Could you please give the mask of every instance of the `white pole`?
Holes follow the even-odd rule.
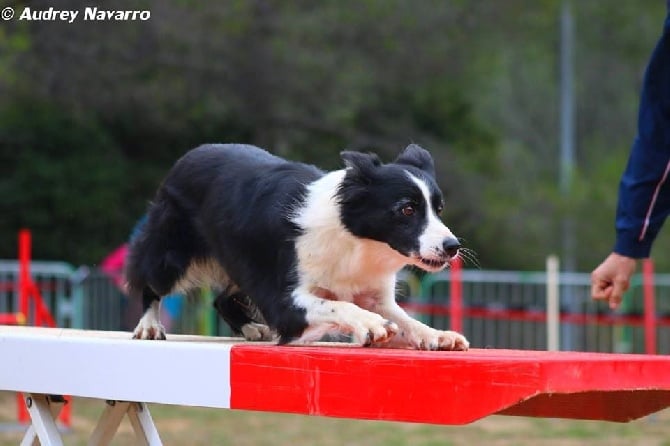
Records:
[[[559,351],[559,262],[557,255],[549,255],[546,261],[546,269],[547,277],[546,288],[547,300],[546,304],[547,318],[547,350],[552,351]]]
[[[571,192],[575,167],[576,138],[575,129],[574,66],[575,28],[572,9],[572,0],[563,0],[560,15],[560,61],[560,155],[559,188],[563,200],[569,200]],[[561,227],[562,233],[562,247],[561,258],[564,271],[571,272],[576,270],[576,242],[575,217],[569,212],[562,217]],[[564,324],[561,332],[563,348],[567,350],[577,350],[577,339],[581,329],[571,324]],[[562,301],[568,310],[573,313],[579,312],[577,297],[572,287],[564,287]]]

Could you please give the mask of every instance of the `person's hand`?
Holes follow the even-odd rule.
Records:
[[[591,273],[591,290],[592,298],[598,300],[608,300],[610,308],[615,309],[621,304],[623,298],[623,294],[629,289],[631,277],[635,271],[637,262],[636,259],[628,257],[616,253],[612,253]]]

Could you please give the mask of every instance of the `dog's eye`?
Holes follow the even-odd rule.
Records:
[[[442,205],[441,203],[437,205],[436,210],[436,211],[438,215],[441,214],[444,208],[443,203]]]
[[[401,210],[402,214],[405,216],[411,216],[415,214],[415,207],[412,205],[405,205]]]

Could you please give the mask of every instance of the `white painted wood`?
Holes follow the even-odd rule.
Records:
[[[4,363],[0,370],[0,390],[69,395],[119,401],[135,401],[220,408],[230,408],[230,349],[238,339],[191,336],[168,336],[168,341],[152,341],[132,340],[130,333],[27,327],[0,326],[0,354]]]
[[[162,442],[159,435],[149,411],[148,406],[144,403],[132,403],[128,410],[128,416],[137,438],[142,445],[151,446],[162,446]]]
[[[20,444],[20,446],[39,446],[39,440],[37,436],[37,433],[32,425],[30,425],[23,438]]]
[[[39,446],[40,444],[36,429],[32,423],[28,428],[21,442],[21,446]],[[50,397],[47,396],[48,403],[51,416],[53,420],[57,420],[60,413],[65,403],[63,402],[56,402],[52,401]],[[33,399],[33,395],[27,395],[31,398],[31,402]],[[26,399],[24,397],[24,404],[26,403]]]
[[[47,395],[41,394],[31,394],[26,398],[30,399],[30,404],[27,404],[32,423],[31,426],[39,440],[40,446],[62,446],[63,443],[50,406]],[[29,429],[23,441],[31,441],[27,444],[35,444],[35,439]]]

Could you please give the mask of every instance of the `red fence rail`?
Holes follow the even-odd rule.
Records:
[[[585,325],[594,324],[613,326],[632,326],[645,327],[647,323],[646,316],[611,314],[560,313],[559,322]],[[493,309],[481,307],[464,307],[460,313],[463,318],[474,318],[494,320],[508,320],[530,322],[547,322],[546,312],[537,311],[506,309]],[[452,317],[453,313],[450,305],[435,304],[412,302],[405,302],[400,305],[407,310],[419,314]],[[661,326],[670,327],[670,317],[657,317],[653,319],[653,326]]]
[[[656,317],[656,311],[654,291],[654,267],[652,259],[645,259],[643,262],[643,283],[644,305],[645,348],[646,354],[654,354],[657,352],[656,337],[656,331],[655,327],[659,322]]]

